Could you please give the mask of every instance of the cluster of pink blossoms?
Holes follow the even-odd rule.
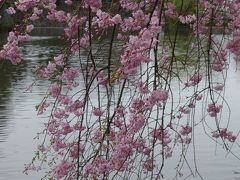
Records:
[[[57,0],[19,0],[6,9],[7,14],[13,15],[18,13],[24,17],[24,25],[18,25],[10,32],[6,43],[0,51],[0,59],[9,60],[13,65],[22,62],[23,57],[19,43],[27,41],[35,26],[43,19],[48,23],[55,23],[65,27],[61,38],[67,46],[46,65],[37,66],[33,71],[37,78],[44,79],[50,82],[49,88],[43,100],[37,107],[38,115],[50,113],[49,118],[42,133],[49,140],[38,146],[37,154],[42,158],[39,167],[35,157],[33,162],[27,166],[25,170],[39,170],[44,161],[51,171],[45,176],[50,179],[87,179],[134,178],[136,174],[142,179],[149,177],[157,179],[161,176],[165,158],[170,158],[178,144],[189,146],[191,142],[193,128],[197,128],[196,122],[194,118],[194,113],[200,102],[209,104],[205,109],[219,124],[218,130],[213,133],[213,137],[227,140],[231,143],[236,141],[236,136],[224,127],[222,130],[218,115],[224,106],[218,104],[215,94],[221,95],[225,83],[212,81],[214,73],[223,75],[228,65],[228,50],[234,54],[238,60],[240,53],[240,30],[239,1],[200,0],[198,6],[202,10],[195,14],[187,9],[179,10],[178,4],[162,0],[120,0],[109,3],[99,0],[87,0],[79,1],[65,0],[64,8],[58,5]],[[178,56],[178,31],[181,24],[188,28],[192,31],[188,49],[184,55],[186,62]],[[230,40],[226,46],[216,40],[212,27],[214,22],[219,27],[226,25],[229,32],[233,32]],[[109,44],[107,55],[103,59],[104,63],[98,61],[99,52],[102,48],[103,38]],[[198,57],[196,66],[190,68],[183,66],[193,57]],[[183,82],[180,76],[182,66],[187,73],[188,80]],[[177,26],[174,39],[168,31],[172,28],[173,21]],[[119,53],[115,53],[115,45],[118,41],[122,43]],[[179,88],[171,86],[176,79],[179,84]],[[169,43],[165,42],[160,36],[168,37]],[[72,63],[78,55],[78,63]],[[86,58],[82,58],[82,54],[87,54]],[[179,69],[174,67],[179,67],[179,63],[183,64]],[[208,85],[200,82],[208,81]],[[198,66],[205,67],[203,71]],[[184,155],[188,150],[183,150]],[[229,21],[223,21],[227,17]],[[99,43],[99,47],[94,47]]]
[[[233,134],[231,131],[227,130],[227,128],[226,128],[219,130],[215,131],[212,133],[212,137],[217,138],[222,137],[220,138],[226,139],[230,142],[235,142],[235,141],[237,137],[234,135]]]
[[[222,108],[222,105],[218,105],[213,103],[214,104],[209,104],[208,107],[207,111],[211,117],[216,117],[218,113],[219,113]]]
[[[19,38],[14,32],[10,32],[7,40],[9,41],[4,45],[2,50],[0,50],[0,59],[7,59],[11,61],[11,63],[16,65],[17,64],[21,62],[22,58],[22,53],[18,45],[19,39]]]
[[[195,86],[199,84],[202,79],[202,75],[199,74],[195,74],[190,77],[188,82],[184,84],[187,86],[185,87]]]

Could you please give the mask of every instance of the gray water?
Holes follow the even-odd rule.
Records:
[[[35,65],[44,64],[56,53],[60,50],[59,44],[61,41],[54,39],[36,37],[29,43],[22,46],[25,54],[26,60],[22,65],[15,67],[6,62],[0,62],[0,180],[37,180],[41,179],[42,173],[31,173],[27,176],[22,173],[25,164],[30,162],[34,154],[34,151],[38,142],[34,138],[38,132],[40,132],[43,126],[43,120],[36,116],[35,106],[41,102],[42,96],[46,91],[48,84],[44,81],[33,88],[31,93],[26,91],[27,88],[34,80],[31,70]],[[196,161],[198,170],[204,179],[209,180],[240,180],[240,160],[236,159],[233,155],[226,153],[222,148],[218,146],[216,151],[216,144],[212,141],[200,130],[196,134]],[[229,68],[225,92],[225,97],[231,108],[231,118],[230,129],[237,133],[240,128],[240,92],[240,65],[232,60]],[[167,160],[164,170],[165,179],[173,179],[175,173],[174,168],[178,157],[174,157]],[[240,157],[240,152],[237,144],[235,144],[231,150]],[[186,178],[189,173],[188,167],[183,168],[184,175],[182,179]],[[187,158],[190,162],[194,159],[190,149]],[[190,163],[193,170],[194,165]],[[192,176],[187,179],[193,179]]]

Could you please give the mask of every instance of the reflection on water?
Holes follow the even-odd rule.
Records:
[[[9,62],[5,61],[0,61],[0,113],[0,141],[4,141],[5,137],[6,138],[8,127],[8,125],[9,127],[11,122],[7,120],[10,112],[10,108],[11,108],[9,103],[14,89],[16,85],[16,82],[20,81],[24,78],[26,71],[26,64],[23,64],[19,66],[19,68],[16,67],[10,64]]]
[[[37,142],[33,138],[41,129],[43,121],[36,116],[35,106],[41,101],[42,96],[45,92],[48,85],[45,81],[41,82],[34,88],[32,93],[25,92],[27,86],[33,82],[34,78],[30,69],[39,64],[46,64],[49,59],[55,55],[53,54],[59,53],[63,45],[61,40],[40,37],[35,37],[28,43],[22,46],[26,61],[21,65],[16,67],[5,61],[0,61],[0,180],[36,180],[40,179],[41,174],[31,174],[27,176],[22,174],[23,166],[31,160]],[[215,148],[215,144],[209,141],[208,137],[204,136],[201,131],[196,132],[196,143],[198,168],[205,179],[216,180],[234,180],[239,178],[240,166],[239,161],[230,154],[225,158],[226,154],[221,147],[217,147],[217,154],[214,154]],[[240,128],[238,103],[240,102],[240,96],[238,95],[240,90],[240,73],[235,71],[240,65],[231,62],[227,82],[225,95],[232,109],[230,128],[237,131]],[[100,46],[93,44],[97,63],[105,64],[109,48],[107,43],[101,42],[101,49],[95,49]],[[164,170],[169,177],[174,177],[173,170],[178,157],[174,157],[166,162],[166,166]],[[188,153],[191,154],[185,158],[191,163],[193,158],[191,148]],[[86,52],[80,52],[83,60],[87,58]],[[115,44],[116,53],[121,43]],[[186,174],[190,172],[188,170],[182,169]],[[238,153],[233,146],[233,152]],[[78,63],[77,59],[71,63]],[[119,61],[116,58],[115,62]],[[195,166],[191,164],[193,168]]]

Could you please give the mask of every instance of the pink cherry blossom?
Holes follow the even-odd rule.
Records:
[[[73,164],[69,162],[63,160],[63,161],[54,167],[54,175],[56,176],[57,180],[60,180],[61,179],[69,173],[69,169],[74,166],[73,165]]]
[[[6,9],[6,12],[11,15],[16,13],[15,9],[12,7],[8,7],[10,8]]]
[[[104,111],[98,108],[94,107],[93,108],[92,113],[96,116],[102,116],[104,113]]]
[[[34,25],[30,24],[31,25],[26,26],[26,30],[29,34],[34,28]]]
[[[51,85],[50,90],[50,94],[54,97],[56,98],[60,93],[61,90],[59,84],[55,83]]]
[[[192,127],[191,127],[188,125],[184,126],[181,126],[181,128],[179,132],[182,136],[185,136],[191,133],[192,131]]]
[[[222,137],[220,138],[226,139],[230,142],[235,142],[236,138],[235,134],[234,136],[233,133],[230,131],[226,129],[228,128],[226,128],[219,130],[215,131],[212,133],[212,137],[217,138]]]
[[[222,105],[212,104],[208,104],[207,112],[208,112],[211,117],[216,117],[218,113],[219,113],[223,106]]]

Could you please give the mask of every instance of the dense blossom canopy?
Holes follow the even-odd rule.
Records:
[[[202,122],[212,121],[216,124],[206,132],[216,142],[224,145],[225,150],[231,151],[229,146],[237,140],[235,134],[221,123],[221,111],[227,106],[223,100],[225,77],[228,66],[228,53],[233,53],[237,61],[240,57],[240,2],[236,0],[178,0],[114,0],[110,1],[92,0],[65,0],[63,7],[56,4],[57,0],[19,0],[14,2],[5,0],[0,0],[0,8],[5,3],[9,6],[5,11],[14,18],[23,17],[22,23],[16,23],[9,34],[6,44],[0,49],[0,61],[10,61],[15,65],[24,63],[24,56],[21,51],[20,45],[30,39],[30,35],[36,25],[42,22],[46,22],[60,25],[65,28],[62,36],[64,47],[61,52],[49,61],[47,65],[35,67],[32,72],[36,75],[36,85],[38,79],[44,79],[50,83],[47,94],[37,107],[38,116],[45,113],[49,115],[42,132],[43,142],[39,145],[32,163],[26,165],[25,173],[31,170],[43,170],[47,171],[45,179],[145,179],[161,179],[164,173],[163,168],[165,162],[180,146],[182,153],[178,163],[184,163],[186,153],[194,138],[194,130]],[[178,54],[177,43],[181,28],[186,28],[191,36],[184,54]],[[108,53],[100,63],[92,43],[99,43],[99,50],[102,42],[107,42]],[[223,43],[224,36],[220,41],[214,33],[215,29],[221,29],[229,39]],[[182,67],[187,74],[187,79],[180,79],[178,67]],[[195,119],[195,113],[199,109],[203,109],[202,118]],[[213,74],[222,74],[223,79],[213,80]],[[77,61],[73,57],[78,57],[78,65],[72,65],[71,61]],[[81,57],[82,51],[88,54],[86,60]],[[116,54],[116,42],[122,45]],[[181,165],[177,165],[177,171],[180,176]],[[172,81],[180,84],[174,87]],[[189,69],[184,65],[191,64]]]

